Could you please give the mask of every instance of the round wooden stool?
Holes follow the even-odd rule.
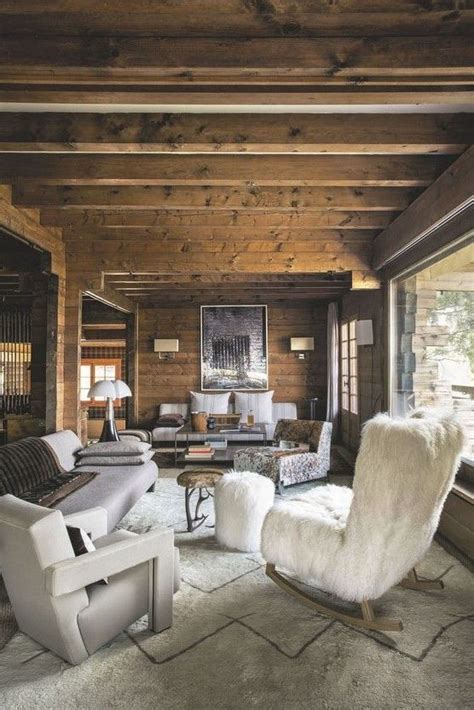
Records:
[[[202,503],[209,498],[214,496],[209,489],[214,487],[223,474],[220,469],[200,467],[202,468],[188,469],[179,474],[177,478],[177,484],[185,488],[185,505],[187,524],[187,531],[192,532],[204,523],[208,516],[203,514],[199,515],[199,510]],[[191,512],[191,498],[197,489],[198,495],[194,515]]]

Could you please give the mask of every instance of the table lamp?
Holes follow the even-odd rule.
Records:
[[[99,380],[91,387],[88,393],[88,398],[92,399],[96,397],[106,397],[106,408],[104,424],[99,442],[119,441],[119,435],[115,424],[113,400],[132,396],[132,392],[126,383],[121,380]]]

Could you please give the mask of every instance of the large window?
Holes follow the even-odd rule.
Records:
[[[392,381],[391,386],[391,408],[394,414],[403,414],[416,407],[424,406],[441,408],[452,411],[465,427],[468,439],[464,455],[470,459],[474,459],[474,245],[470,244],[449,255],[435,260],[428,266],[421,266],[393,280],[391,286],[392,317],[391,322]]]
[[[121,378],[121,361],[117,359],[86,359],[81,361],[80,374],[80,397],[82,402],[96,406],[100,406],[105,405],[105,397],[97,397],[92,400],[88,400],[88,392],[92,384],[100,380],[113,380]],[[121,400],[116,400],[114,404],[119,405]]]

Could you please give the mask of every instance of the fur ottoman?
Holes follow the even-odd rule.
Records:
[[[261,531],[264,519],[274,501],[274,485],[271,480],[256,473],[245,471],[234,471],[225,474],[216,484],[214,497],[215,511],[215,532],[218,542],[224,546],[248,552],[255,552],[260,550]]]

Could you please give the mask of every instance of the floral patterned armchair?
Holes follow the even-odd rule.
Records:
[[[330,451],[332,428],[332,423],[309,420],[279,420],[275,429],[274,440],[275,446],[263,447],[251,447],[237,450],[234,457],[234,469],[242,471],[252,471],[270,478],[279,490],[286,486],[326,477],[330,466]],[[279,449],[280,440],[290,440],[302,445],[297,448],[291,449]]]

